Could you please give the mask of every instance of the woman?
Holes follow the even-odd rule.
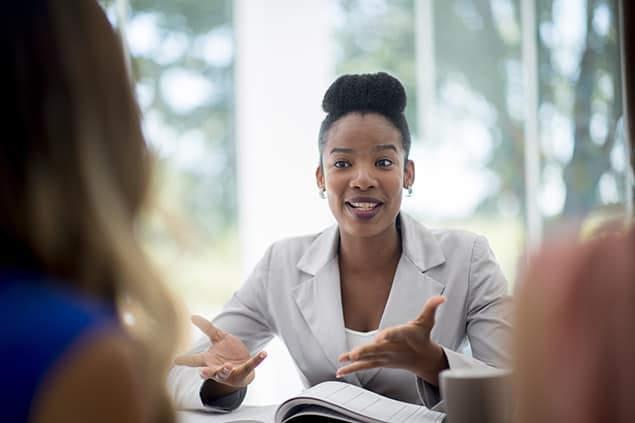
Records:
[[[391,398],[433,406],[439,401],[437,386],[439,372],[447,367],[472,366],[507,366],[510,307],[504,278],[484,238],[464,231],[429,231],[400,210],[403,189],[411,191],[415,175],[414,163],[408,159],[410,136],[404,113],[406,98],[402,83],[385,73],[363,75],[345,75],[337,79],[326,92],[322,105],[327,114],[321,126],[319,138],[320,163],[315,172],[318,189],[327,199],[337,225],[315,235],[283,240],[272,245],[248,279],[212,323],[196,315],[192,321],[208,335],[187,355],[179,358],[176,363],[199,368],[174,367],[169,377],[174,395],[180,407],[195,408],[205,405],[224,411],[238,405],[254,375],[254,368],[266,357],[258,352],[275,334],[283,338],[306,386],[339,377]],[[473,358],[461,353],[467,337],[470,341]]]
[[[137,110],[119,41],[97,3],[92,0],[72,2],[33,0],[6,3],[0,16],[0,53],[4,62],[0,72],[4,96],[1,116],[4,139],[0,144],[0,312],[0,351],[4,365],[0,405],[0,421],[69,422],[144,422],[175,420],[162,384],[176,343],[177,313],[164,288],[151,269],[135,237],[135,223],[145,197],[149,165]]]

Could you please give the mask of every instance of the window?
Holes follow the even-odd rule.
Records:
[[[238,263],[236,169],[234,126],[234,98],[233,87],[235,47],[233,29],[233,4],[230,0],[203,2],[193,0],[177,2],[153,1],[110,1],[105,4],[110,17],[115,21],[118,16],[126,16],[125,25],[121,26],[131,59],[131,66],[138,99],[143,112],[144,132],[156,159],[151,199],[153,212],[146,218],[143,234],[148,249],[175,293],[183,299],[191,311],[210,316],[231,295],[239,280]]]
[[[404,200],[404,208],[431,225],[462,227],[486,234],[511,283],[515,279],[517,263],[530,235],[537,238],[564,223],[587,227],[604,218],[624,214],[626,201],[626,152],[621,127],[622,104],[617,39],[617,1],[557,0],[525,1],[515,0],[389,1],[339,0],[336,30],[337,73],[384,70],[401,77],[409,96],[408,117],[414,137],[412,152],[417,171],[414,196]],[[526,173],[528,155],[535,154],[538,171],[534,174]],[[532,89],[538,94],[534,112],[526,110]],[[528,216],[539,215],[539,225],[528,225]],[[526,56],[533,47],[538,52],[533,63]],[[536,139],[529,139],[532,124],[536,129]],[[527,21],[528,13],[536,17]]]
[[[157,158],[153,199],[159,211],[148,217],[144,233],[148,247],[177,293],[192,311],[212,317],[262,256],[267,245],[280,238],[314,232],[333,222],[326,203],[318,197],[313,175],[318,162],[317,133],[323,114],[319,106],[325,89],[338,74],[387,71],[402,79],[408,94],[407,116],[414,137],[411,155],[417,170],[413,197],[404,199],[404,209],[429,226],[461,227],[486,235],[512,286],[525,250],[567,222],[584,236],[608,217],[624,216],[632,205],[626,176],[631,174],[622,122],[622,92],[617,39],[617,0],[269,0],[260,3],[249,0],[134,0],[127,12],[128,0],[104,1],[111,17],[121,28],[129,47],[146,133]],[[279,343],[274,343],[248,398],[251,403],[273,403],[300,389],[294,369]]]

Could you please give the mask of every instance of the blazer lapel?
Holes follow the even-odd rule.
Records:
[[[337,252],[339,237],[337,227],[333,227],[322,233],[309,248],[298,263],[299,269],[314,276],[295,287],[293,291],[294,299],[308,326],[322,349],[325,356],[333,368],[333,374],[342,364],[338,362],[339,355],[348,351],[343,318],[341,295],[339,266],[337,258]],[[361,385],[356,374],[344,376],[348,382]]]
[[[441,249],[433,234],[406,215],[401,213],[402,254],[396,270],[389,296],[379,326],[379,330],[405,323],[416,318],[421,312],[426,301],[432,296],[441,295],[445,288],[445,281],[439,281],[426,274],[426,271],[445,262],[445,258]],[[374,369],[369,372],[372,378],[382,369]]]
[[[425,274],[406,256],[402,255],[398,265],[387,302],[379,326],[379,330],[389,327],[402,324],[406,322],[414,319],[418,316],[427,300],[432,296],[437,295],[441,295],[445,287],[443,283]]]
[[[342,365],[336,360],[341,353],[348,351],[343,319],[339,267],[337,257],[339,234],[337,226],[333,226],[320,234],[307,250],[297,265],[300,270],[314,276],[299,284],[293,291],[294,298],[313,335],[317,340],[334,372]],[[445,282],[437,280],[425,274],[427,270],[445,262],[445,257],[434,235],[407,215],[402,212],[400,216],[402,243],[402,255],[398,264],[387,302],[380,322],[379,329],[402,324],[417,317],[429,297],[442,294],[445,287]],[[361,381],[355,373],[344,377],[348,382],[361,385]],[[381,369],[368,370],[369,379],[375,376]]]
[[[404,323],[417,317],[429,297],[442,294],[445,287],[445,281],[439,281],[427,275],[426,271],[445,262],[445,258],[441,249],[433,234],[425,228],[417,223],[408,216],[402,213],[400,217],[401,221],[402,247],[402,255],[397,267],[389,295],[380,324],[380,329]]]

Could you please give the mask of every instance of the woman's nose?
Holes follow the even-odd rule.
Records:
[[[377,182],[374,173],[374,169],[369,169],[366,167],[358,167],[354,175],[351,180],[350,184],[351,188],[355,188],[363,190],[367,190],[376,186]]]

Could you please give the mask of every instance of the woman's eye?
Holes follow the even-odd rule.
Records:
[[[335,161],[334,166],[337,168],[345,168],[350,166],[350,163],[346,161],[342,160],[337,160],[339,161]]]
[[[376,162],[376,166],[381,167],[388,167],[392,165],[393,164],[392,160],[388,159],[381,159]]]

